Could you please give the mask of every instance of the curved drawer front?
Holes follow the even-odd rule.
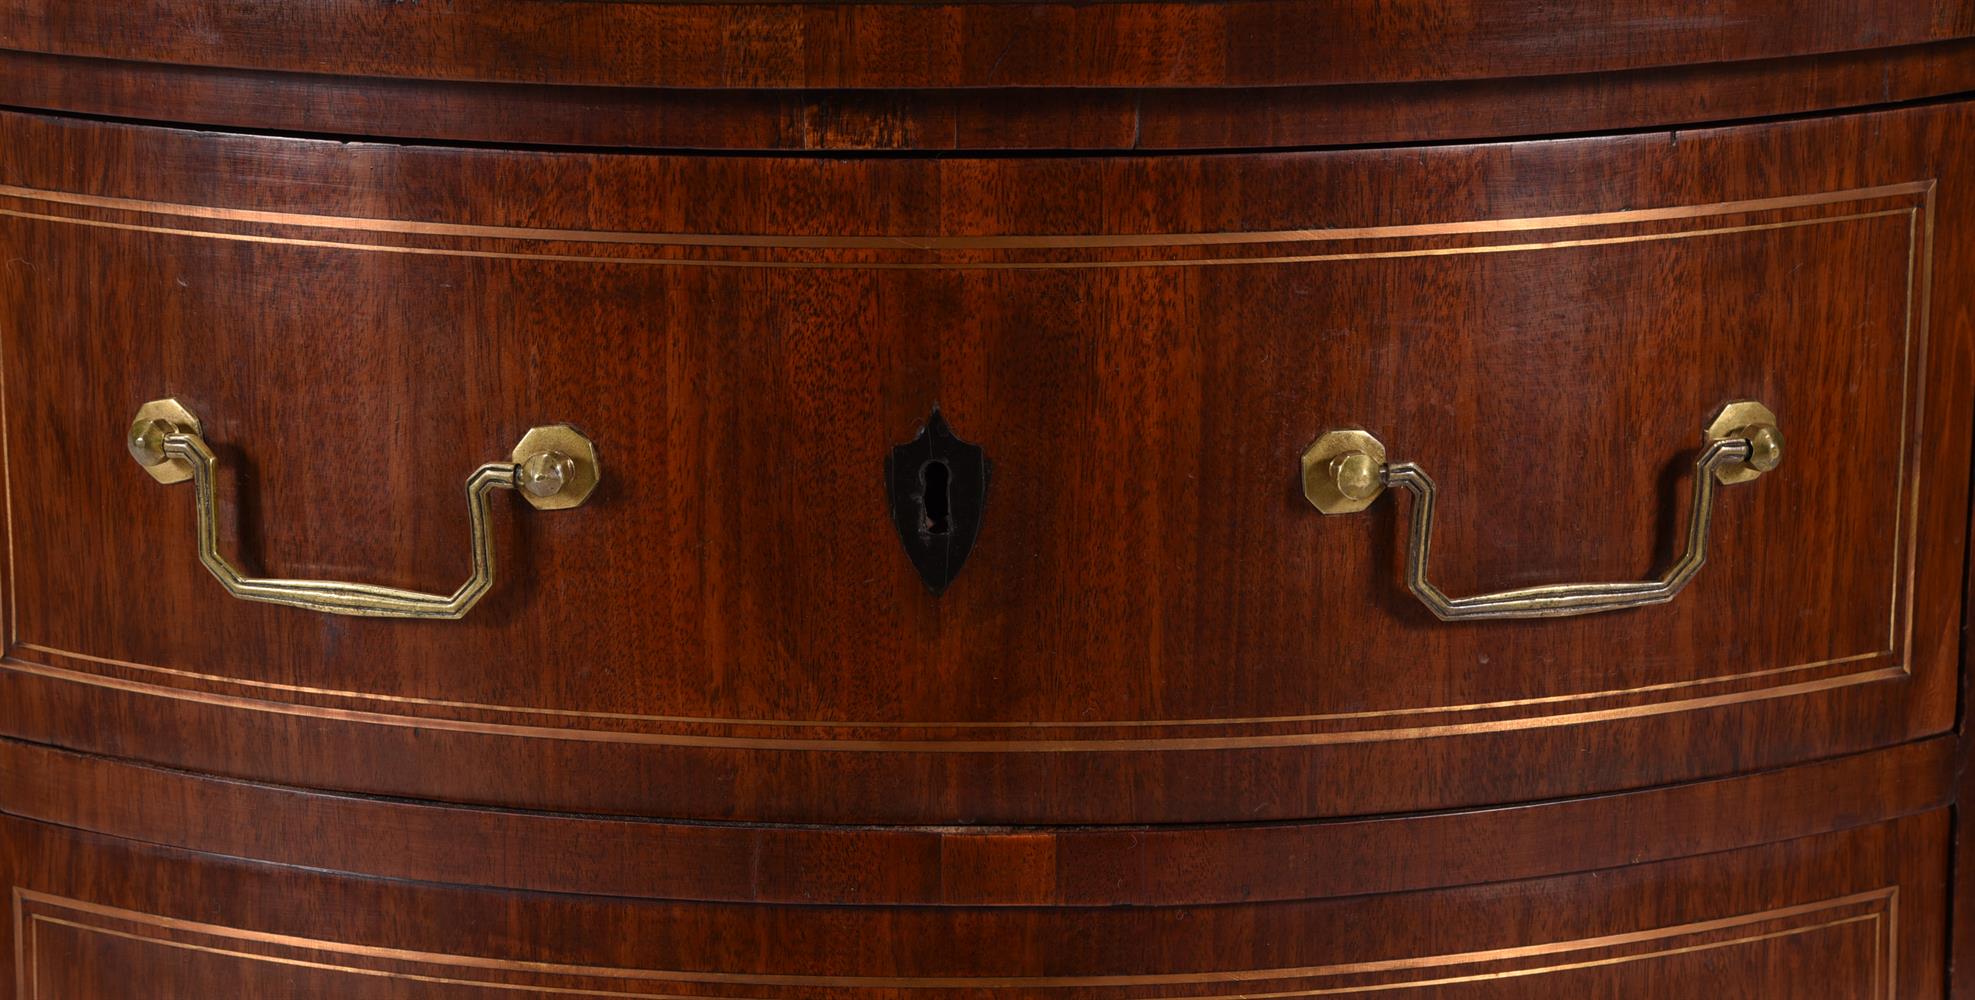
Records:
[[[1191,908],[918,908],[727,906],[534,893],[513,895],[426,883],[370,880],[149,847],[5,818],[0,824],[12,914],[0,936],[22,998],[185,995],[461,998],[536,996],[837,998],[910,997],[1087,998],[1302,996],[1440,997],[1476,1000],[1532,996],[1783,996],[1865,1000],[1940,997],[1947,814],[1936,812],[1878,826],[1705,857],[1572,876],[1377,897]]]
[[[281,782],[586,811],[821,821],[1199,821],[1379,812],[1568,794],[1784,763],[1943,731],[1951,722],[1970,416],[1967,306],[1936,291],[1970,277],[1968,109],[1947,107],[1684,134],[1427,149],[1145,160],[793,160],[465,151],[219,136],[8,116],[0,121],[0,357],[5,381],[10,635],[0,726],[26,738]],[[568,422],[596,443],[602,476],[580,509],[536,511],[496,489],[486,519],[493,585],[460,621],[391,621],[235,600],[201,568],[193,488],[157,483],[126,454],[124,429],[143,403],[170,397],[194,414],[213,457],[209,516],[216,550],[245,573],[446,593],[479,572],[460,485],[534,426]],[[1706,562],[1670,603],[1563,619],[1444,623],[1406,591],[1408,530],[1423,511],[1397,492],[1348,517],[1320,515],[1303,496],[1301,456],[1332,427],[1361,427],[1437,482],[1430,582],[1452,597],[1565,582],[1646,580],[1668,572],[1703,522]],[[1734,399],[1763,402],[1790,443],[1774,472],[1701,496],[1693,482],[1708,419]]]

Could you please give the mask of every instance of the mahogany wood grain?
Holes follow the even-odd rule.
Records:
[[[1975,802],[1975,760],[1975,726],[1971,726],[1970,706],[1975,698],[1975,671],[1970,671],[1969,641],[1975,637],[1975,617],[1968,614],[1967,609],[1975,606],[1975,572],[1970,572],[1964,582],[1965,594],[1961,673],[1962,689],[1957,722],[1956,801],[1952,810],[1954,839],[1950,925],[1950,994],[1957,1000],[1975,999],[1975,817],[1967,805]],[[1971,505],[1970,517],[1975,521],[1975,504]],[[1975,533],[1971,533],[1971,548],[1975,548]]]
[[[1975,36],[1975,8],[1959,0],[1865,0],[1839,5],[1813,0],[1719,0],[1679,17],[1655,0],[1560,4],[1526,0],[1248,0],[1194,4],[1162,2],[777,2],[737,3],[459,0],[379,5],[358,0],[322,0],[274,5],[247,0],[135,0],[110,6],[83,0],[9,0],[0,6],[0,48],[67,55],[341,75],[681,88],[1205,87],[1302,85],[1533,76],[1758,59],[1896,46]]]
[[[1975,92],[1975,41],[1965,39],[1913,46],[1706,65],[1477,81],[1225,89],[694,90],[501,84],[291,73],[56,56],[0,50],[0,94],[14,107],[247,130],[469,142],[661,149],[856,150],[1179,150],[1332,146],[1528,136],[1688,125],[1881,105]]]
[[[1367,897],[1195,907],[900,907],[713,904],[538,893],[500,893],[427,883],[366,879],[159,848],[9,818],[0,820],[0,866],[14,911],[0,936],[0,966],[25,997],[92,998],[179,996],[496,997],[595,989],[628,996],[797,998],[1040,996],[1093,1000],[1170,995],[1213,997],[1327,990],[1396,998],[1715,996],[1741,998],[1937,998],[1942,992],[1947,816],[1937,811],[1880,825],[1694,858],[1509,883]]]
[[[5,331],[15,617],[0,725],[17,737],[281,783],[518,806],[692,818],[851,822],[1181,822],[1280,819],[1449,808],[1687,780],[1866,749],[1945,731],[1953,721],[1969,435],[1969,269],[1969,108],[1957,104],[1804,122],[1589,140],[1265,156],[847,161],[478,151],[222,136],[8,115]],[[1450,591],[1652,574],[1685,521],[1681,477],[1709,409],[1735,397],[1760,397],[1784,415],[1793,457],[1781,473],[1723,493],[1710,565],[1688,594],[1667,607],[1559,622],[1455,626],[1434,622],[1398,584],[1405,521],[1394,499],[1356,518],[1322,518],[1296,494],[1296,456],[1327,426],[1367,424],[1444,486],[1435,571]],[[449,589],[466,571],[460,480],[535,422],[572,420],[603,446],[607,483],[590,507],[497,518],[505,578],[464,623],[343,620],[228,600],[193,558],[190,497],[152,482],[122,453],[120,428],[141,401],[169,393],[194,406],[229,466],[225,545],[275,574]],[[997,467],[980,544],[945,597],[928,595],[900,551],[885,512],[882,461],[936,405]],[[1430,227],[1535,217],[1517,232]]]
[[[1231,1000],[1264,997],[1975,999],[1975,731],[1968,726],[1975,338],[1975,4],[1965,0],[1716,0],[1678,12],[1650,0],[934,0],[0,1],[0,573],[0,994],[32,1000],[241,996],[443,1000],[592,995],[690,1000]],[[1441,483],[1433,577],[1453,592],[1655,574],[1678,548],[1701,420],[1737,396],[1775,407],[1789,443],[1782,469],[1722,493],[1707,567],[1672,605],[1578,620],[1447,625],[1402,588],[1407,501],[1325,519],[1300,499],[1296,457],[1326,427],[1363,424]],[[583,509],[540,513],[498,497],[494,593],[462,623],[360,621],[228,600],[194,557],[190,489],[152,483],[121,446],[137,404],[168,393],[193,406],[221,457],[222,547],[253,571],[449,590],[468,569],[462,480],[534,423],[574,421],[602,446],[604,486]],[[886,459],[935,409],[992,463],[980,541],[944,596],[929,594],[894,537]]]
[[[1506,881],[1713,853],[1848,829],[1939,809],[1953,800],[1954,741],[1945,737],[1867,754],[1721,780],[1501,809],[1314,823],[1168,827],[988,828],[841,827],[687,824],[447,807],[216,779],[0,740],[0,811],[38,821],[162,846],[396,879],[610,896],[745,902],[923,906],[1161,906],[1353,896]]]

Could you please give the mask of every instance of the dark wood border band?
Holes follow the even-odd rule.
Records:
[[[0,50],[0,94],[15,107],[238,130],[600,148],[790,151],[983,151],[994,150],[1159,151],[1320,147],[1502,138],[1694,125],[1909,102],[1975,91],[1975,40],[1962,39],[1904,47],[1718,64],[1458,83],[1430,82],[1238,89],[1178,88],[918,90],[669,89],[460,82],[187,66]]]
[[[149,844],[282,864],[409,880],[567,893],[709,901],[867,905],[1030,906],[1187,905],[1322,898],[1505,881],[1711,853],[1847,829],[1936,809],[1951,800],[1955,778],[1955,741],[1941,737],[1888,749],[1737,777],[1509,808],[1296,824],[1089,828],[817,827],[661,822],[416,804],[216,778],[0,739],[0,812]]]
[[[1721,0],[1674,18],[1659,0],[1566,4],[1518,0],[1234,0],[1210,5],[1136,0],[1029,2],[949,0],[894,2],[657,2],[464,0],[383,6],[367,0],[271,4],[254,0],[0,0],[0,48],[150,62],[356,76],[570,85],[699,88],[1250,87],[1525,77],[1752,60],[1891,47],[1975,36],[1975,8],[1957,0]]]

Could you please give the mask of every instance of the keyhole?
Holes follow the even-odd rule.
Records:
[[[942,535],[951,532],[949,487],[950,469],[946,461],[934,460],[921,465],[920,478],[923,489],[920,498],[923,512],[921,522],[921,532],[930,535]]]

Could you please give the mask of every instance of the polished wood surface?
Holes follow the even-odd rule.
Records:
[[[1815,0],[1721,0],[1681,17],[1654,0],[1559,5],[1521,0],[1242,0],[1220,3],[1115,0],[1064,2],[665,2],[456,0],[379,6],[358,0],[314,0],[272,6],[250,0],[133,0],[110,7],[85,0],[8,0],[0,6],[0,49],[177,64],[403,78],[685,88],[1214,87],[1474,79],[1595,72],[1881,48],[1975,36],[1975,9],[1962,0],[1867,0],[1836,6]]]
[[[22,997],[243,996],[472,997],[603,991],[611,995],[687,997],[979,996],[1112,998],[1357,992],[1376,997],[1681,996],[1859,998],[1940,997],[1947,814],[1938,811],[1894,822],[1694,858],[1519,882],[1343,899],[1195,907],[846,907],[727,905],[540,893],[503,894],[423,883],[360,878],[181,852],[10,819],[0,820],[0,863],[13,908],[4,955]]]
[[[972,828],[775,826],[663,822],[449,807],[231,781],[0,740],[0,811],[42,822],[163,846],[397,879],[592,895],[741,902],[919,906],[1163,906],[1341,897],[1513,880],[1714,853],[1843,830],[1939,809],[1954,800],[1954,741],[1943,737],[1872,753],[1723,779],[1509,808],[1317,823],[1188,826]]]
[[[14,643],[1,726],[24,738],[277,782],[538,808],[802,822],[1213,822],[1446,808],[1682,780],[1848,752],[1947,730],[1953,718],[1971,378],[1963,283],[1970,162],[1947,137],[1969,127],[1963,106],[1683,134],[1410,151],[1171,159],[802,161],[469,151],[227,137],[13,115],[5,149],[7,372],[68,371],[63,381],[8,380]],[[505,581],[464,623],[357,621],[231,601],[196,562],[190,497],[152,482],[123,455],[116,429],[143,401],[167,394],[192,406],[238,479],[224,488],[224,545],[268,574],[447,590],[465,575],[463,477],[536,423],[571,420],[602,447],[607,481],[591,506],[547,517],[500,512]],[[1573,620],[1452,626],[1435,621],[1398,584],[1405,520],[1396,498],[1356,518],[1318,516],[1297,493],[1297,455],[1328,426],[1367,425],[1443,485],[1435,571],[1449,592],[1655,574],[1686,523],[1684,475],[1711,409],[1745,396],[1775,407],[1793,444],[1785,470],[1722,494],[1709,565],[1689,592],[1665,607]],[[884,459],[937,405],[996,467],[979,544],[951,590],[934,598],[905,560],[884,505]],[[143,165],[75,182],[80,164]]]
[[[0,0],[0,883],[0,996],[49,998],[653,996],[677,1000],[1235,1000],[1246,997],[1975,999],[1975,744],[1966,713],[1975,390],[1975,2],[1938,0],[1535,3],[1530,0],[944,0],[940,2],[360,0]],[[198,562],[192,487],[155,483],[125,449],[136,407],[168,395],[193,409],[217,454],[219,549],[250,572],[449,592],[469,571],[465,476],[536,425],[568,420],[601,448],[603,485],[584,507],[544,512],[496,492],[493,591],[460,622],[366,620],[232,600]],[[1431,578],[1451,593],[1659,575],[1711,511],[1706,565],[1670,604],[1574,619],[1442,623],[1405,590],[1410,499],[1326,518],[1303,499],[1299,456],[1321,432],[1359,425],[1439,483]],[[1780,468],[1689,510],[1702,424],[1732,399],[1767,403],[1787,440]]]
[[[698,89],[520,84],[331,75],[59,56],[0,49],[0,89],[14,105],[93,115],[251,130],[455,141],[654,149],[1139,151],[1306,147],[1498,138],[1672,126],[1849,109],[1934,98],[1975,91],[1975,39],[1956,39],[1894,48],[1633,70],[1466,81],[1223,89],[1189,88],[869,90]]]
[[[1975,825],[1962,819],[1963,811],[1958,807],[1956,811],[1954,866],[1951,877],[1952,895],[1950,918],[1950,967],[1965,970],[1959,975],[1951,975],[1951,993],[1959,1000],[1975,997],[1975,976],[1967,971],[1975,969]],[[1958,726],[1956,803],[1975,801],[1975,767],[1971,767],[1971,758],[1975,758],[1975,733],[1965,708],[1975,694],[1975,673],[1967,669],[1967,650],[1971,635],[1975,633],[1975,621],[1965,614],[1963,628],[1963,662],[1961,703],[1964,707]],[[1965,585],[1970,604],[1975,604],[1975,574],[1970,574]],[[1975,504],[1971,504],[1971,520],[1975,520]]]

